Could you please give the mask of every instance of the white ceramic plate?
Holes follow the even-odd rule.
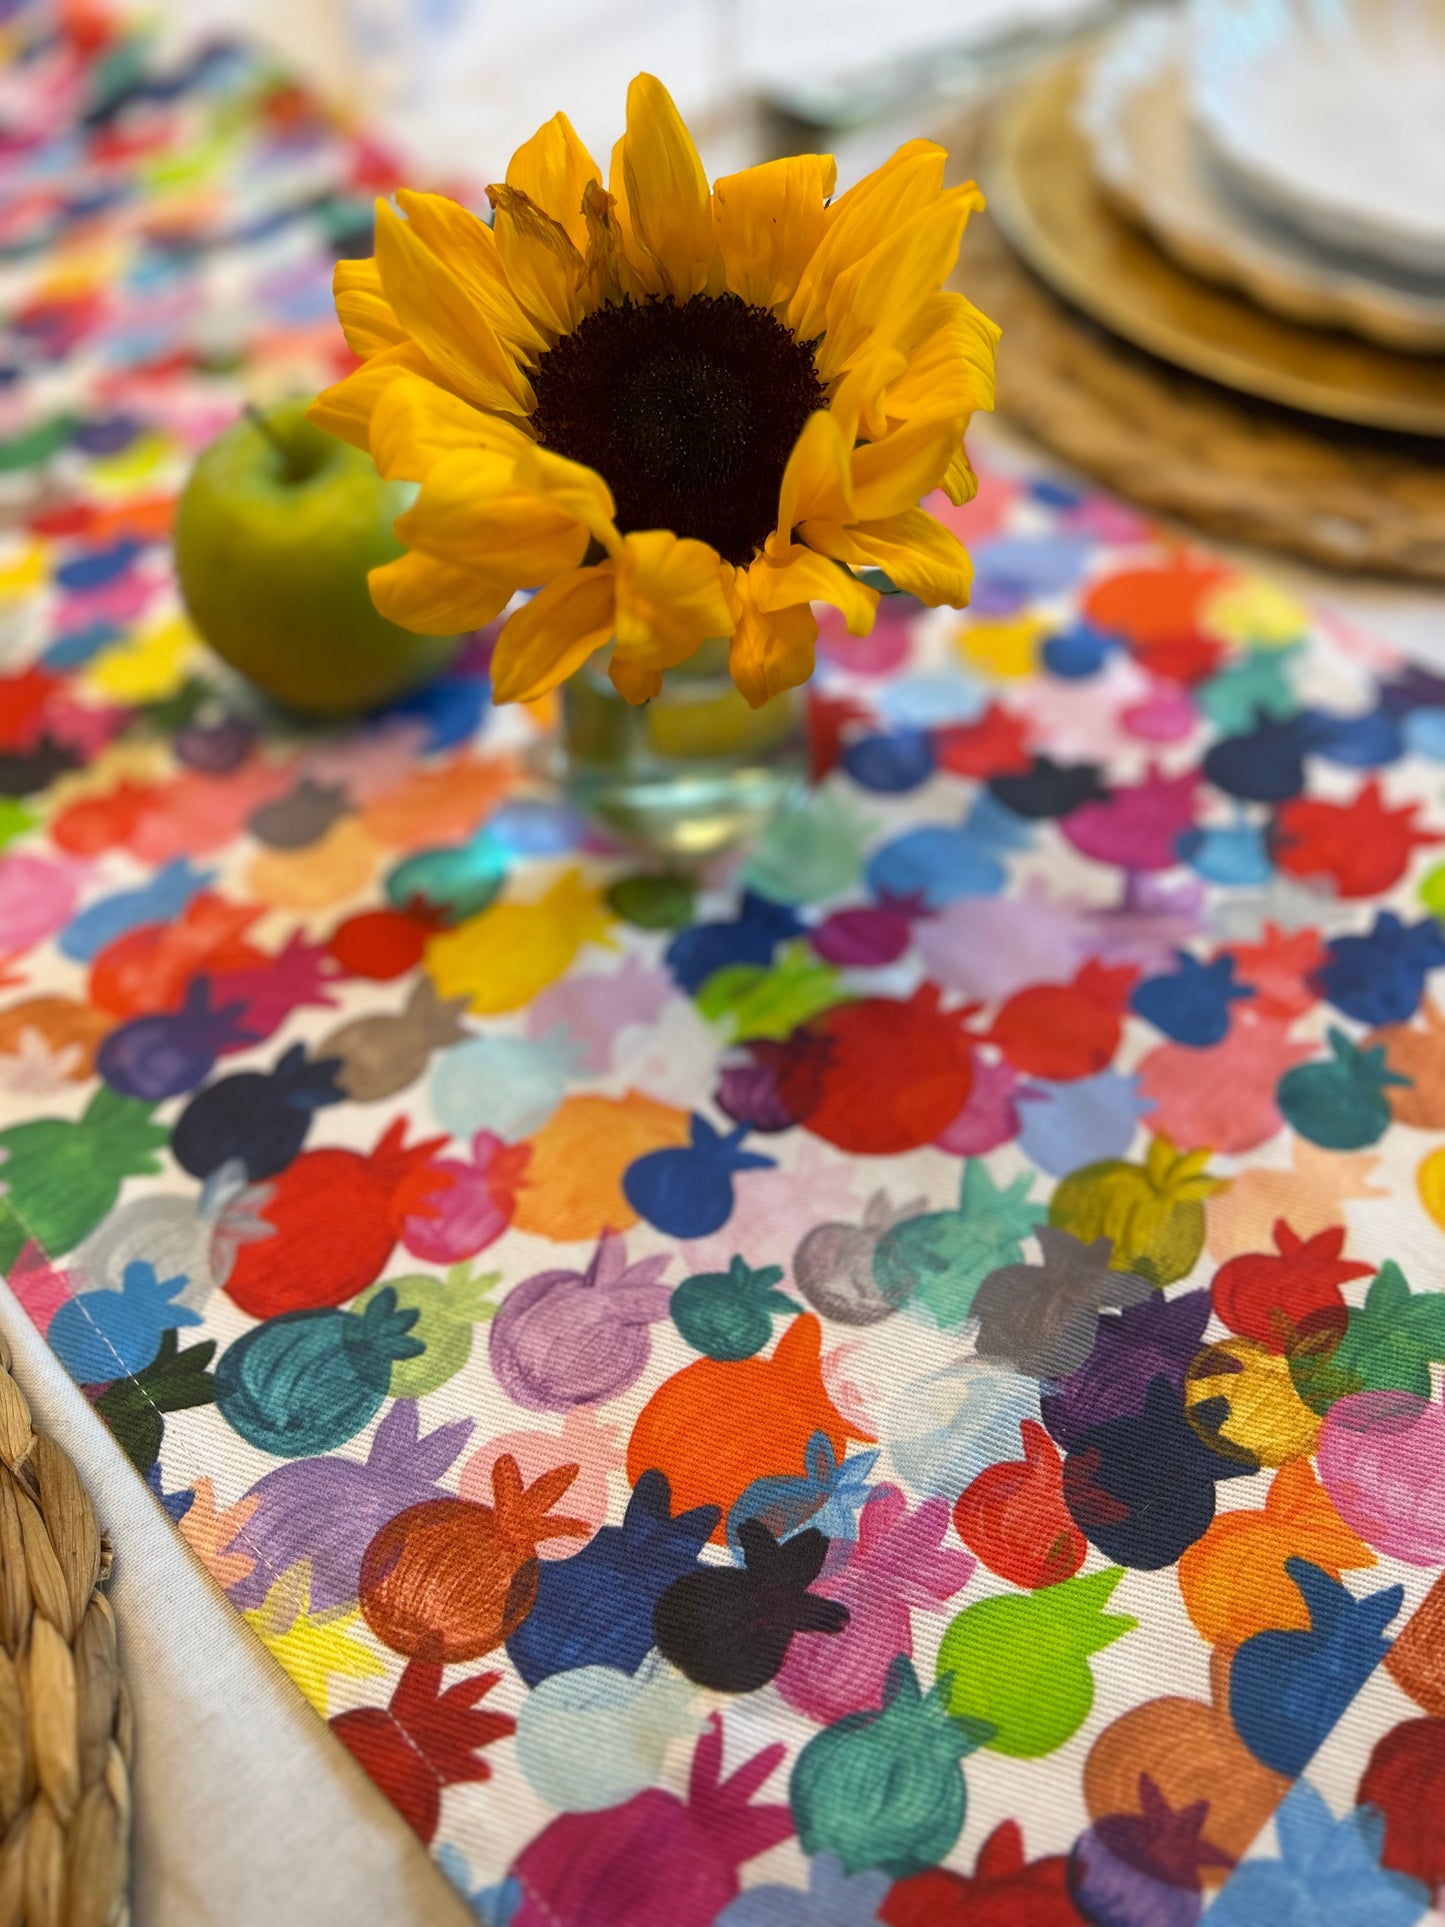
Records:
[[[1192,272],[1233,287],[1293,321],[1351,331],[1391,348],[1422,354],[1445,351],[1445,275],[1423,278],[1326,250],[1242,196],[1228,192],[1188,111],[1185,24],[1175,15],[1145,15],[1128,22],[1106,43],[1090,69],[1078,110],[1099,181],[1119,208]]]
[[[1259,205],[1319,240],[1410,271],[1445,274],[1445,0],[1190,0],[1188,81],[1191,108],[1219,163]]]

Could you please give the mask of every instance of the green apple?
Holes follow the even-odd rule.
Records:
[[[178,505],[174,544],[179,585],[194,626],[214,650],[279,703],[313,715],[344,716],[375,708],[426,682],[455,658],[460,638],[416,635],[384,619],[370,600],[367,571],[404,553],[392,525],[416,495],[413,484],[384,482],[369,456],[310,423],[299,400],[238,421],[203,452],[196,463]]]

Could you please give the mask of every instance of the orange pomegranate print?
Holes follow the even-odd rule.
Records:
[[[661,1470],[669,1482],[675,1513],[710,1504],[722,1513],[712,1539],[725,1543],[725,1521],[736,1500],[754,1480],[768,1475],[805,1474],[808,1440],[819,1431],[827,1436],[836,1462],[842,1463],[848,1439],[871,1440],[838,1411],[825,1386],[821,1370],[821,1324],[811,1313],[792,1321],[770,1357],[725,1362],[703,1357],[665,1381],[645,1406],[633,1430],[627,1457],[628,1479],[635,1485],[646,1470]]]
[[[1179,1562],[1178,1579],[1186,1609],[1203,1639],[1233,1648],[1262,1630],[1309,1630],[1311,1616],[1297,1586],[1284,1567],[1287,1558],[1303,1558],[1338,1580],[1343,1570],[1373,1566],[1376,1555],[1340,1518],[1307,1459],[1299,1459],[1282,1466],[1273,1479],[1262,1510],[1245,1508],[1218,1514],[1203,1537],[1185,1551]]]
[[[0,1011],[0,1055],[19,1053],[28,1032],[38,1036],[53,1053],[64,1053],[64,1075],[72,1081],[83,1082],[94,1074],[95,1050],[116,1024],[108,1012],[65,996],[41,995],[28,997]]]
[[[573,1483],[579,1468],[573,1464],[556,1467],[525,1488],[515,1458],[507,1453],[492,1468],[492,1505],[452,1497],[426,1501],[405,1509],[380,1529],[367,1547],[361,1567],[360,1602],[367,1622],[381,1643],[408,1658],[444,1666],[474,1659],[501,1645],[529,1615],[538,1591],[538,1544],[554,1537],[589,1538],[593,1528],[588,1522],[551,1513],[550,1508]]]
[[[519,1194],[513,1224],[518,1230],[560,1242],[595,1242],[604,1232],[629,1230],[639,1218],[622,1191],[622,1178],[628,1166],[651,1151],[685,1146],[689,1141],[689,1114],[631,1089],[621,1098],[585,1093],[569,1095],[532,1139],[526,1189]]]
[[[1084,1801],[1092,1820],[1137,1813],[1141,1804],[1141,1779],[1149,1779],[1176,1813],[1201,1801],[1207,1809],[1201,1836],[1232,1863],[1244,1854],[1292,1783],[1256,1760],[1238,1736],[1228,1711],[1229,1650],[1217,1647],[1211,1672],[1213,1705],[1180,1696],[1160,1697],[1136,1706],[1108,1725],[1095,1739],[1084,1768]],[[1205,1876],[1212,1885],[1224,1875],[1211,1869]]]

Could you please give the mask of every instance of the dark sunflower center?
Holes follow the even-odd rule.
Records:
[[[799,344],[770,314],[730,295],[696,296],[681,305],[662,299],[599,309],[541,358],[532,376],[536,399],[533,427],[543,446],[597,470],[613,491],[620,531],[661,528],[711,543],[728,562],[745,565],[775,527],[779,488],[788,457],[810,413],[825,404],[810,345]]]

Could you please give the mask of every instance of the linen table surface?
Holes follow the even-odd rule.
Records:
[[[250,400],[313,392],[351,366],[330,306],[331,261],[368,252],[372,197],[398,184],[392,158],[248,49],[216,45],[177,63],[88,12],[9,5],[0,39],[0,1270],[198,1558],[487,1923],[754,1927],[1292,1919],[1390,1927],[1423,1919],[1445,1879],[1445,1021],[1430,992],[1445,950],[1445,683],[1337,616],[988,441],[979,500],[949,516],[977,562],[967,614],[888,599],[868,640],[824,630],[811,702],[814,788],[752,851],[691,879],[662,873],[585,829],[548,784],[545,714],[489,707],[485,632],[426,693],[342,731],[269,715],[196,641],[172,586],[168,532],[189,460]]]

